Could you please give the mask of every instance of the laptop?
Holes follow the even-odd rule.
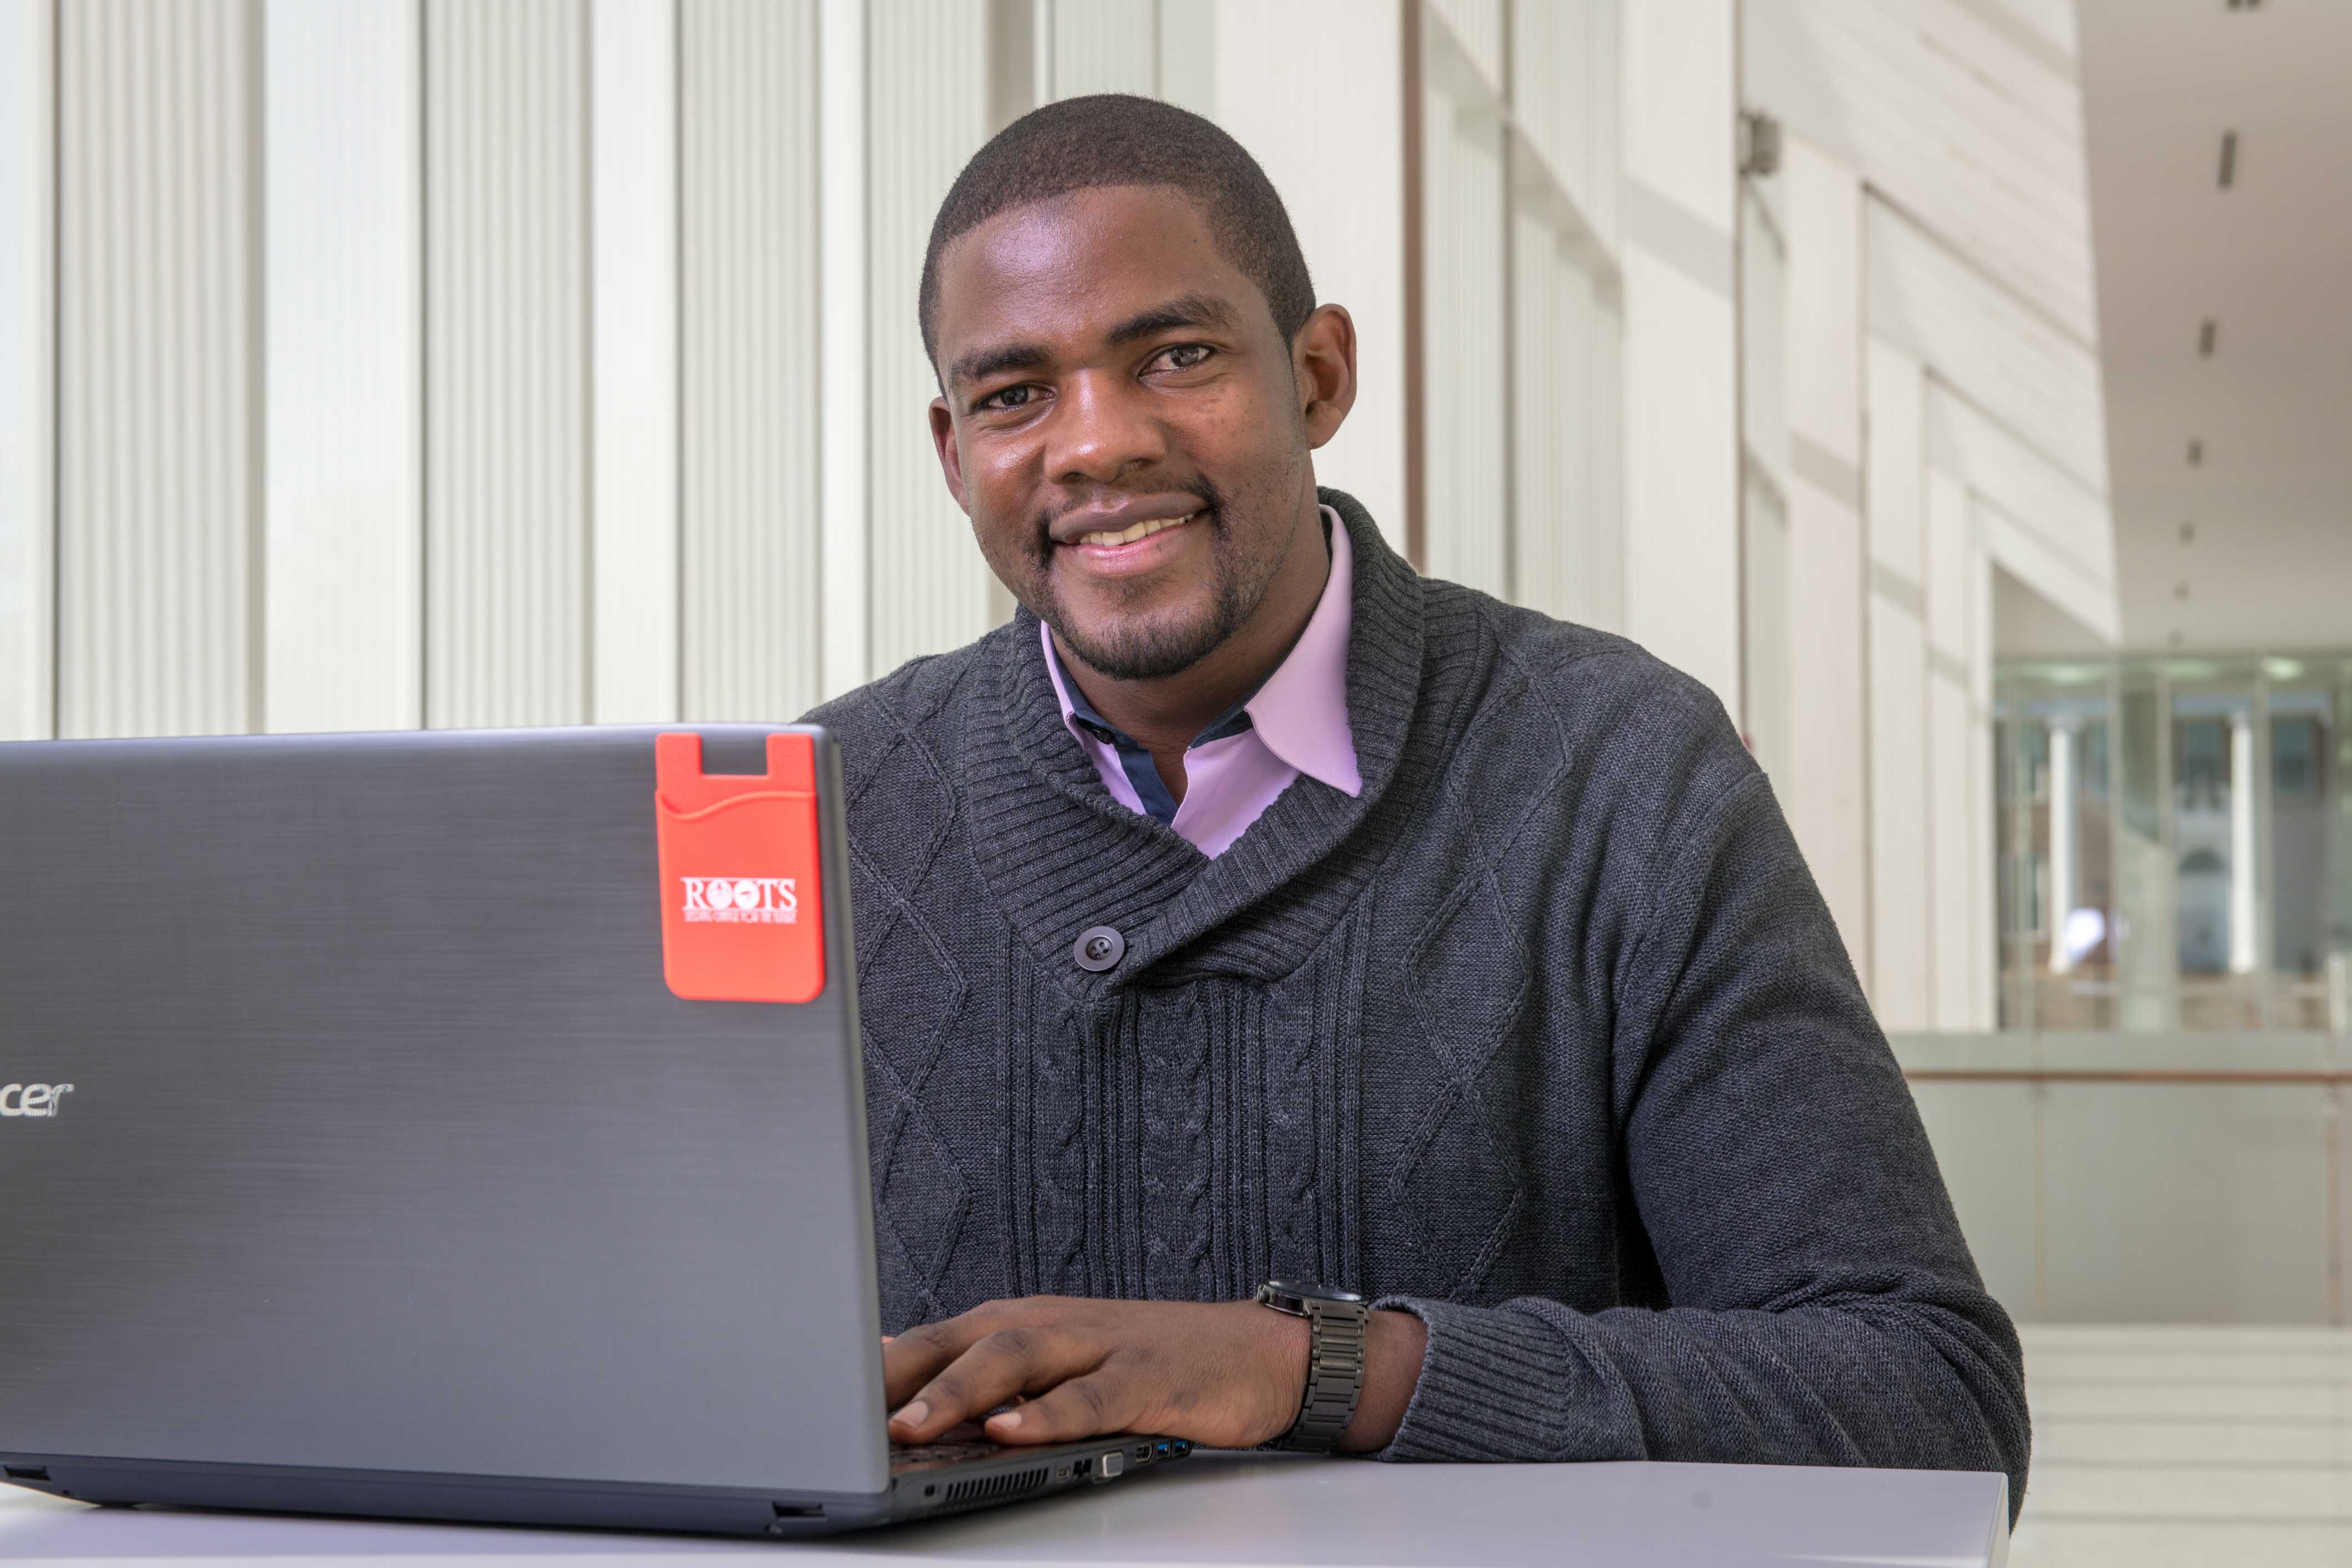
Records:
[[[8,1482],[87,1501],[793,1536],[919,1519],[1129,1479],[1187,1454],[1184,1441],[1145,1433],[1042,1448],[966,1443],[895,1449],[887,1436],[840,761],[830,736],[811,726],[697,725],[0,744],[0,1468]]]

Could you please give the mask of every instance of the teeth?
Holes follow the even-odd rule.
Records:
[[[1114,546],[1135,542],[1164,530],[1190,521],[1201,514],[1196,512],[1181,518],[1155,520],[1140,522],[1122,531],[1101,531],[1082,536],[1078,542],[1088,545]]]

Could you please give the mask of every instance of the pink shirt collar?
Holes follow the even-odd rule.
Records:
[[[1361,781],[1347,704],[1347,667],[1352,609],[1352,548],[1345,524],[1330,507],[1320,508],[1327,525],[1330,561],[1326,585],[1307,625],[1287,656],[1245,705],[1256,734],[1273,752],[1295,769],[1353,797],[1361,792]]]

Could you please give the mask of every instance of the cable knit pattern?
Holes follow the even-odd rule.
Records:
[[[1429,1348],[1404,1425],[1383,1458],[1404,1459],[1675,1458],[2006,1469],[2021,1501],[2028,1443],[2018,1342],[1969,1260],[1907,1092],[1766,784],[1711,693],[1626,643],[1414,574],[1351,499],[1326,490],[1355,548],[1348,699],[1364,788],[1353,798],[1303,776],[1216,860],[1110,797],[1062,719],[1028,615],[961,651],[915,663],[817,711],[845,753],[885,1328],[893,1331],[1003,1295],[1039,1292],[1225,1300],[1280,1274],[1364,1288],[1428,1324]],[[1127,952],[1108,973],[1081,970],[1071,949],[1092,925],[1117,927]]]

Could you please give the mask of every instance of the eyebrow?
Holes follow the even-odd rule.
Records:
[[[1163,302],[1119,322],[1106,334],[1106,341],[1116,346],[1163,331],[1190,327],[1212,327],[1228,331],[1235,330],[1238,316],[1228,303],[1210,294],[1189,294]],[[958,360],[951,368],[950,382],[967,385],[1010,371],[1032,369],[1049,363],[1053,356],[1042,343],[1012,343],[970,353]]]
[[[1229,331],[1235,329],[1237,317],[1232,307],[1223,300],[1205,294],[1184,295],[1146,310],[1114,327],[1106,336],[1111,344],[1122,344],[1168,330],[1190,327],[1214,327]]]

